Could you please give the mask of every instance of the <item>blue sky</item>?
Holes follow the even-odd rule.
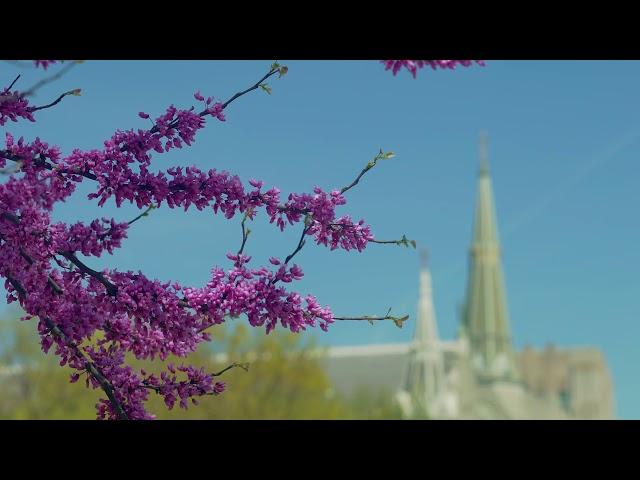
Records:
[[[452,338],[456,332],[458,306],[463,299],[476,189],[479,130],[488,130],[490,162],[502,244],[509,308],[516,345],[600,346],[606,355],[613,374],[619,418],[640,418],[640,386],[637,381],[640,333],[640,225],[636,217],[640,198],[640,117],[637,113],[640,61],[487,61],[487,67],[435,72],[424,69],[415,80],[405,71],[394,77],[375,61],[280,61],[290,67],[287,77],[272,81],[273,95],[255,91],[228,107],[226,123],[210,122],[192,148],[156,157],[155,169],[177,164],[229,170],[244,179],[258,178],[287,192],[310,191],[315,184],[326,188],[346,186],[381,147],[398,153],[395,159],[378,164],[350,194],[343,212],[368,220],[379,239],[393,239],[405,234],[430,250],[436,310],[442,338]],[[136,117],[139,110],[156,116],[172,103],[179,107],[192,105],[194,90],[223,99],[254,83],[269,67],[271,61],[153,61],[88,61],[41,90],[34,102],[44,104],[64,90],[83,88],[82,97],[68,97],[56,107],[39,113],[37,124],[7,124],[3,129],[32,138],[37,135],[69,152],[73,147],[96,148],[118,128],[146,128],[149,123]],[[383,314],[391,306],[394,312],[416,315],[418,252],[391,246],[372,245],[363,253],[332,252],[310,243],[297,257],[306,277],[295,286],[299,292],[311,292],[340,315]],[[184,213],[163,208],[133,226],[126,244],[111,257],[91,261],[91,266],[141,270],[150,276],[195,285],[206,282],[212,264],[229,265],[223,254],[239,249],[240,236],[239,220],[227,221],[209,211]],[[390,324],[338,323],[328,333],[314,332],[320,343],[338,345],[409,340],[414,324],[400,330]],[[298,228],[282,233],[258,218],[246,248],[256,262],[288,254],[298,241]],[[125,221],[137,215],[134,207],[99,209],[94,201],[88,203],[82,189],[56,212],[56,218],[70,221],[108,215]],[[24,69],[20,87],[30,86],[42,73]],[[12,81],[17,69],[5,63],[0,72],[3,84]]]

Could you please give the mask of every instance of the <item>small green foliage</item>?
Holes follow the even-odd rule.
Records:
[[[264,83],[266,84],[261,84],[258,86],[268,94],[271,95],[272,91],[272,88],[268,86],[268,84]]]
[[[403,235],[401,239],[397,241],[396,242],[397,245],[407,247],[412,246],[415,250],[417,246],[417,242],[415,240],[411,240],[407,239],[406,235]]]
[[[393,319],[394,323],[398,328],[402,328],[405,322],[409,319],[409,315],[405,315],[405,316],[399,318],[395,318]]]

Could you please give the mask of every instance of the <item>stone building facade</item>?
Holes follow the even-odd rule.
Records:
[[[472,243],[469,254],[469,270],[466,297],[457,339],[445,342],[439,338],[432,294],[431,276],[424,256],[420,276],[420,294],[415,334],[411,343],[331,348],[326,361],[327,368],[337,390],[347,395],[357,388],[383,385],[394,390],[407,418],[419,418],[425,416],[436,419],[614,419],[613,383],[603,354],[599,349],[591,347],[560,348],[550,345],[541,351],[528,347],[517,353],[513,347],[507,303],[492,186],[485,145],[481,145],[481,159]]]

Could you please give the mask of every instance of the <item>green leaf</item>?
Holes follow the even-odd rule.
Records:
[[[288,67],[285,66],[281,66],[279,69],[279,77],[277,78],[281,78],[288,73]]]
[[[81,89],[79,88],[75,88],[77,89],[72,90],[66,93],[70,94],[68,95],[80,96],[81,94]]]
[[[394,319],[394,323],[398,328],[402,328],[404,324],[404,322],[408,320],[409,319],[409,315],[405,315],[404,317]]]
[[[269,84],[259,84],[260,88],[266,92],[266,93],[270,95],[272,92],[271,86],[270,88],[268,85]]]

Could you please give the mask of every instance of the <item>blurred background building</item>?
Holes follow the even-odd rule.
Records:
[[[518,353],[513,347],[501,261],[501,253],[486,144],[484,138],[481,142],[481,159],[474,227],[470,251],[466,299],[462,310],[457,338],[449,341],[439,339],[426,252],[422,253],[418,315],[414,337],[410,343],[330,348],[326,361],[327,370],[337,391],[348,395],[358,388],[388,388],[393,390],[406,418],[460,419],[609,419],[615,417],[612,379],[602,351],[592,347],[577,347],[561,348],[549,345],[543,351],[528,347]]]

